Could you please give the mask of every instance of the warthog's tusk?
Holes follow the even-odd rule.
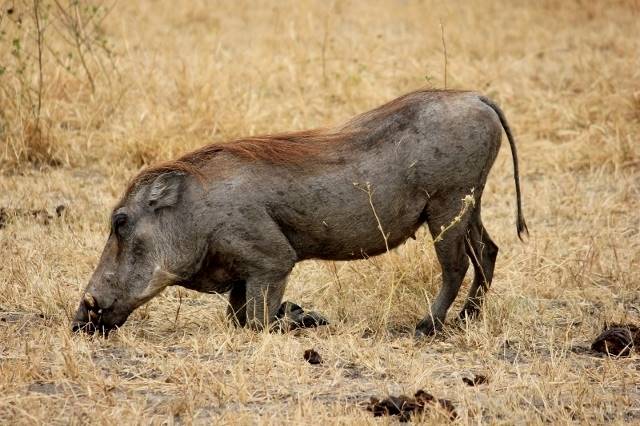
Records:
[[[86,292],[85,293],[83,298],[87,306],[91,308],[95,308],[97,304],[95,299],[90,293]]]

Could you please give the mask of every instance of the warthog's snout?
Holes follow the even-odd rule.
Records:
[[[97,332],[107,337],[110,330],[121,324],[115,324],[108,321],[107,318],[108,310],[101,308],[96,299],[91,294],[86,292],[83,297],[76,313],[75,318],[72,323],[72,332],[85,332],[89,334],[93,334]]]

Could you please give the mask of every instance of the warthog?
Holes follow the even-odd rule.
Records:
[[[502,128],[506,132],[512,152],[517,203],[517,236],[527,231],[522,212],[516,147],[504,114],[490,99],[471,92],[420,90],[401,97],[334,128],[246,138],[223,144],[211,144],[172,161],[142,171],[133,179],[111,215],[111,231],[97,267],[83,295],[72,328],[105,332],[124,323],[131,312],[172,284],[203,292],[229,292],[228,316],[239,325],[259,329],[273,323],[282,300],[286,280],[295,263],[307,259],[350,260],[381,254],[405,242],[425,222],[434,237],[447,230],[434,247],[442,269],[443,285],[423,320],[417,326],[416,335],[432,334],[441,328],[471,261],[475,274],[461,317],[475,317],[491,283],[498,249],[482,225],[480,204],[485,182],[500,147]],[[461,199],[472,193],[476,203],[460,217]]]

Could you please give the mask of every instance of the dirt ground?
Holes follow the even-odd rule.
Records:
[[[517,1],[507,2],[365,1],[183,2],[141,0],[99,4],[101,13],[83,27],[94,39],[63,40],[54,2],[39,18],[46,45],[39,68],[32,2],[4,2],[0,30],[0,251],[0,424],[254,424],[351,424],[396,422],[392,417],[375,418],[364,408],[370,397],[415,393],[419,388],[453,403],[460,424],[640,423],[640,357],[637,351],[623,358],[593,356],[588,346],[608,321],[640,324],[640,1]],[[482,199],[484,223],[500,249],[495,277],[483,315],[477,321],[459,324],[454,321],[473,273],[469,272],[442,335],[422,341],[413,340],[413,329],[440,285],[440,272],[427,230],[389,254],[352,263],[309,261],[296,265],[284,298],[326,314],[332,325],[282,335],[235,329],[224,320],[226,298],[172,287],[133,314],[125,326],[107,339],[71,334],[70,320],[105,242],[110,211],[129,179],[143,167],[209,143],[241,136],[332,125],[419,87],[441,88],[476,89],[498,101],[509,119],[518,143],[525,214],[532,235],[524,245],[515,233],[515,198],[511,157],[504,142]],[[418,419],[430,423],[449,422],[447,412],[433,408]],[[311,366],[302,354],[313,347],[325,362]],[[461,379],[485,374],[489,382],[471,387]]]

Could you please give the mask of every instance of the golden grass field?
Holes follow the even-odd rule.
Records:
[[[0,25],[0,207],[4,208],[0,233],[0,424],[256,424],[331,424],[390,423],[398,420],[374,417],[363,406],[370,398],[424,390],[454,403],[460,424],[640,423],[640,354],[620,359],[594,356],[586,350],[607,321],[640,323],[640,1],[366,1],[181,2],[141,0],[99,4],[101,13],[79,27],[66,21],[54,2],[44,1],[36,25],[31,1],[4,1]],[[279,335],[235,329],[225,321],[225,298],[172,287],[133,314],[125,326],[107,339],[71,334],[69,322],[107,238],[109,212],[131,177],[143,167],[212,142],[242,136],[336,124],[418,87],[445,87],[443,34],[447,52],[446,87],[478,90],[500,103],[514,131],[519,151],[525,213],[531,234],[527,245],[516,239],[512,162],[505,138],[482,201],[485,225],[500,248],[494,282],[482,318],[462,325],[454,322],[472,273],[471,267],[443,334],[421,342],[413,339],[413,329],[440,285],[440,271],[427,230],[388,255],[350,263],[309,261],[296,266],[284,298],[327,315],[331,326]],[[305,363],[302,352],[314,347],[325,360],[320,366]],[[447,423],[447,416],[435,409],[419,419],[428,423]],[[461,378],[485,374],[490,383],[469,388]],[[37,24],[46,45],[38,72]],[[71,18],[89,13],[62,2]],[[65,23],[81,42],[63,38]],[[59,204],[66,207],[59,218],[55,211]],[[35,116],[40,92],[40,116]]]

